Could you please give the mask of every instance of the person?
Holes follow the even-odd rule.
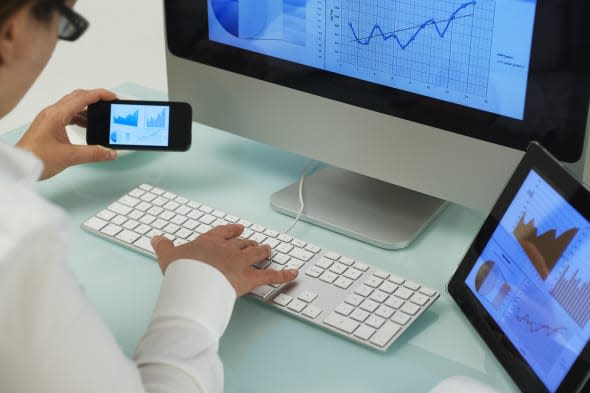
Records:
[[[116,159],[116,152],[99,146],[75,146],[70,144],[64,127],[70,123],[84,124],[84,108],[93,102],[115,99],[114,93],[99,89],[73,92],[41,112],[15,146],[0,144],[0,333],[0,392],[215,392],[223,390],[223,369],[217,353],[218,342],[228,323],[236,297],[247,293],[258,285],[284,283],[295,279],[297,271],[256,270],[251,265],[268,257],[270,249],[239,237],[243,229],[241,225],[228,225],[215,228],[191,242],[178,247],[164,237],[154,237],[152,244],[164,275],[158,300],[150,323],[131,360],[126,357],[83,293],[67,266],[67,222],[65,212],[33,193],[33,182],[53,177],[72,165]],[[0,5],[0,118],[12,110],[45,66],[59,38],[72,40],[80,36],[88,23],[72,9],[74,3],[62,0],[3,0]]]

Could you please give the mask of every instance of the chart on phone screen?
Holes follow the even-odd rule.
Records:
[[[167,146],[169,138],[169,107],[165,106],[153,106],[122,104],[113,104],[111,107],[109,142],[116,145],[162,146]]]

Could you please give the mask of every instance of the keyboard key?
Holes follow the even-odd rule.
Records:
[[[377,270],[372,274],[375,276],[384,280],[388,278],[390,274],[390,273],[381,270]]]
[[[366,325],[362,325],[354,332],[354,336],[366,341],[367,340],[373,335],[376,330]]]
[[[254,232],[263,233],[265,229],[265,227],[258,225],[255,224],[250,226],[250,229],[254,231]]]
[[[141,202],[140,201],[140,200],[131,196],[127,195],[119,199],[119,202],[130,207],[134,207]]]
[[[420,287],[420,285],[414,282],[410,281],[406,281],[403,285],[405,287],[410,289],[414,291],[418,290]]]
[[[111,222],[116,225],[121,225],[125,222],[127,221],[127,217],[120,215],[118,215],[112,219]]]
[[[376,332],[370,340],[370,342],[381,347],[385,346],[401,329],[396,323],[388,322],[383,325],[383,327]]]
[[[406,302],[402,299],[398,298],[395,296],[390,296],[385,302],[386,305],[395,309],[398,309]]]
[[[218,218],[224,218],[226,215],[226,213],[219,210],[213,210],[215,211],[211,212],[212,215]]]
[[[398,287],[398,285],[391,283],[393,282],[388,281],[384,281],[379,287],[380,290],[388,294],[392,294]]]
[[[346,265],[344,265],[338,262],[335,262],[329,269],[329,270],[339,275],[340,275],[346,271],[347,269]]]
[[[365,285],[367,285],[373,288],[376,288],[380,286],[383,281],[383,280],[375,276],[371,276],[370,278],[365,281]]]
[[[318,277],[325,271],[321,269],[316,266],[312,266],[306,270],[305,274],[311,277],[317,278]]]
[[[285,243],[290,243],[292,241],[292,237],[289,236],[284,234],[280,234],[277,239]]]
[[[341,330],[349,334],[353,332],[359,325],[358,323],[354,321],[336,313],[332,313],[327,317],[325,318],[323,322],[328,325],[333,327],[339,330]]]
[[[391,319],[391,320],[401,325],[405,325],[411,318],[410,316],[402,312],[398,311],[397,312],[396,311]]]
[[[303,248],[308,244],[305,241],[297,239],[293,239],[291,242],[293,245],[299,248]]]
[[[297,258],[291,258],[291,260],[284,266],[288,269],[300,269],[304,264],[304,262],[296,259]]]
[[[159,218],[161,218],[163,220],[170,221],[175,215],[175,214],[169,211],[165,210],[160,213]]]
[[[352,259],[347,257],[340,257],[339,262],[340,262],[348,266],[351,266],[355,264],[355,260]],[[362,265],[366,266],[367,265],[361,264]],[[358,269],[361,270],[363,269]]]
[[[351,313],[350,317],[355,320],[359,322],[363,322],[364,321],[368,318],[370,314],[367,312],[363,310],[361,310],[357,308]]]
[[[146,202],[151,202],[158,196],[152,193],[148,192],[144,194],[139,198],[142,200]]]
[[[321,250],[321,248],[310,244],[309,243],[306,247],[305,245],[305,250],[306,250],[315,254],[319,253]]]
[[[269,285],[263,285],[253,289],[250,293],[254,295],[263,299],[269,296],[275,289],[275,288]]]
[[[388,279],[388,280],[398,285],[400,285],[404,283],[406,281],[400,277],[397,276],[393,274],[392,273]]]
[[[338,277],[337,275],[331,272],[327,271],[326,271],[318,278],[323,281],[329,283],[333,283]]]
[[[297,299],[295,299],[289,303],[287,307],[289,309],[299,313],[300,312],[307,306],[307,303]]]
[[[187,218],[181,215],[176,215],[171,221],[172,223],[177,225],[181,225],[188,220],[187,219]]]
[[[368,265],[365,264],[360,262],[355,262],[353,266],[355,268],[363,272],[367,271],[368,269]],[[345,263],[341,261],[343,260],[340,261],[343,263]]]
[[[131,220],[127,220],[123,226],[125,229],[132,230],[136,228],[139,224],[137,221]]]
[[[135,228],[134,231],[139,234],[144,235],[148,232],[150,231],[150,227],[146,225],[142,224],[141,224]]]
[[[151,241],[148,237],[142,236],[132,244],[142,249],[151,253],[155,253],[151,245]]]
[[[413,316],[414,315],[420,310],[420,307],[412,303],[407,302],[399,309],[405,313]]]
[[[379,304],[369,299],[366,299],[362,304],[361,302],[360,308],[366,311],[371,313],[375,311],[379,305]]]
[[[108,222],[96,217],[92,217],[84,223],[84,225],[92,229],[97,231],[101,229],[106,226]]]
[[[345,302],[352,305],[356,307],[357,306],[361,304],[364,300],[365,298],[356,294],[350,294],[345,300]]]
[[[308,261],[312,258],[314,254],[299,248],[293,248],[289,253],[291,256],[304,261],[306,262]]]
[[[371,315],[365,322],[367,325],[376,329],[380,328],[383,324],[385,321],[385,319],[375,315]]]
[[[318,317],[321,313],[322,311],[320,308],[310,305],[303,310],[302,315],[304,315],[312,319],[314,319]]]
[[[343,303],[339,305],[333,311],[342,315],[347,316],[352,312],[353,312],[355,308],[352,306],[346,303]]]
[[[267,228],[263,233],[267,236],[272,238],[276,238],[278,236],[278,232],[275,231]]]
[[[139,220],[145,213],[142,212],[138,210],[134,210],[127,216],[131,219],[135,220]]]
[[[140,211],[145,212],[149,209],[150,209],[151,205],[149,203],[145,202],[139,202],[141,203],[136,206],[136,209]]]
[[[183,197],[178,196],[178,197],[174,199],[176,202],[182,205],[186,204],[188,201],[189,200]]]
[[[421,294],[419,293],[415,293],[409,300],[410,300],[410,302],[414,303],[420,306],[424,306],[429,300],[429,297]]]
[[[273,303],[279,304],[280,305],[284,307],[288,305],[293,299],[292,297],[284,294],[279,294],[273,299]]]
[[[340,257],[341,256],[337,254],[332,252],[326,252],[323,256],[334,261],[338,260]]]
[[[274,263],[275,262],[281,264],[285,264],[291,259],[288,256],[280,253],[276,253],[273,257],[272,259]]]
[[[293,248],[293,246],[289,244],[285,243],[281,243],[277,248],[277,251],[282,252],[280,253],[286,254],[290,252]]]
[[[133,208],[120,204],[122,203],[115,202],[108,207],[108,209],[118,214],[122,215],[126,215],[133,210],[131,209]]]
[[[122,229],[121,227],[114,224],[108,224],[108,225],[100,230],[100,232],[112,237],[116,236]]]
[[[353,282],[353,281],[347,278],[343,277],[339,277],[334,283],[334,285],[340,288],[344,289],[348,289]]]
[[[399,287],[394,293],[396,296],[406,300],[410,298],[412,296],[413,292],[413,291],[410,290],[402,287]]]
[[[383,303],[388,297],[389,295],[379,290],[376,290],[368,297],[372,300],[379,303]]]
[[[151,224],[152,222],[156,220],[156,217],[153,216],[149,214],[145,214],[145,215],[141,217],[140,222],[147,225]]]
[[[116,216],[117,215],[113,212],[105,209],[105,210],[100,211],[96,216],[104,220],[108,221],[112,219],[112,218]]]
[[[298,295],[298,298],[308,303],[310,303],[315,299],[316,299],[318,295],[316,293],[309,291],[305,290],[307,291],[304,291]]]
[[[153,206],[146,212],[154,216],[158,216],[165,210],[157,206]]]
[[[344,276],[352,280],[357,280],[363,273],[353,268],[350,268],[344,272]]]
[[[165,192],[163,196],[168,199],[172,200],[176,198],[177,196],[173,193],[169,192]]]
[[[330,267],[333,263],[333,261],[329,259],[325,258],[320,258],[315,264],[321,268],[326,269]]]
[[[365,285],[361,285],[354,290],[354,294],[355,293],[364,297],[368,297],[373,291],[373,289]]]
[[[381,305],[375,312],[375,314],[383,318],[388,319],[393,315],[394,311],[393,309],[385,305]]]
[[[116,238],[125,242],[131,244],[141,237],[140,236],[140,235],[134,232],[125,229],[120,232],[116,235]]]

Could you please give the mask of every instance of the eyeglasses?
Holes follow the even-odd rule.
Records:
[[[90,23],[84,17],[63,3],[59,3],[57,8],[61,15],[58,37],[60,39],[68,41],[76,41],[87,29]]]

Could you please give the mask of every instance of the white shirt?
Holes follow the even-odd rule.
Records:
[[[163,279],[158,301],[149,326],[138,346],[133,361],[125,356],[107,328],[86,298],[66,264],[66,250],[68,243],[68,224],[64,213],[35,194],[32,188],[41,171],[41,163],[30,154],[0,143],[0,392],[48,392],[52,393],[121,392],[221,392],[223,388],[223,369],[217,353],[219,340],[228,323],[236,297],[235,291],[219,271],[204,263],[188,260],[178,261],[169,266]]]

